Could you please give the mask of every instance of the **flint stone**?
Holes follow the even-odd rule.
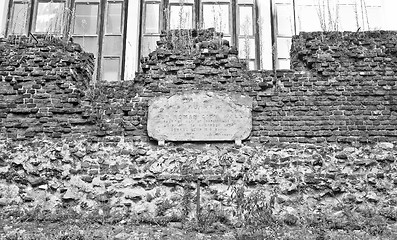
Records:
[[[246,96],[229,94],[217,94],[210,92],[200,92],[196,93],[188,93],[166,97],[158,97],[152,100],[149,104],[148,121],[147,128],[149,136],[161,142],[168,141],[240,141],[245,139],[249,136],[252,129],[252,99]]]

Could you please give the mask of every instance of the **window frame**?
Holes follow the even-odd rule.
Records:
[[[32,0],[10,0],[8,4],[8,9],[6,21],[5,36],[11,35],[15,33],[10,33],[11,29],[12,24],[13,26],[14,19],[14,15],[15,3],[19,4],[23,4],[24,3],[28,4],[27,15],[24,22],[25,22],[25,33],[21,35],[27,35],[29,34],[29,30],[30,24],[28,20],[31,18],[32,11],[31,13],[32,5]]]
[[[168,21],[166,21],[167,27],[167,29],[171,29],[171,7],[174,6],[181,6],[181,5],[177,3],[172,2],[170,3],[169,4],[169,9],[167,13],[167,17]],[[196,14],[197,14],[195,10],[195,3],[185,3],[184,6],[191,6],[192,8],[192,13],[191,20],[192,28],[194,28],[196,24],[195,25]]]
[[[31,27],[28,31],[34,34],[49,34],[59,36],[63,36],[66,31],[67,33],[68,29],[68,24],[66,24],[64,15],[67,8],[70,7],[70,2],[72,1],[66,0],[33,0],[32,17],[28,20],[31,21]],[[36,28],[38,13],[38,7],[40,3],[64,3],[64,8],[62,14],[62,18],[61,29],[59,33],[57,32],[36,32]]]
[[[229,7],[228,12],[228,21],[229,33],[224,33],[224,37],[231,40],[232,45],[238,46],[239,42],[239,27],[237,23],[238,11],[238,6],[253,6],[253,20],[252,24],[253,34],[249,36],[254,40],[255,43],[254,58],[249,60],[254,60],[254,70],[260,69],[260,50],[259,46],[260,40],[259,38],[257,17],[258,15],[258,6],[256,0],[247,0],[239,2],[238,0],[224,0],[220,1],[212,0],[190,0],[183,4],[193,6],[193,20],[192,24],[194,29],[202,29],[204,22],[202,21],[203,17],[204,5],[226,5]],[[140,20],[141,24],[139,40],[139,58],[145,57],[149,53],[144,52],[145,37],[156,37],[156,34],[151,34],[145,33],[146,23],[146,3],[156,3],[160,4],[160,18],[159,25],[160,27],[158,36],[160,35],[161,31],[170,30],[170,17],[169,17],[171,6],[180,5],[173,0],[140,0],[141,10]],[[168,14],[168,17],[164,17],[164,14]]]
[[[234,18],[235,19],[233,10],[236,6],[233,3],[233,1],[226,2],[206,1],[201,1],[200,18],[201,28],[204,28],[203,23],[204,25],[204,20],[203,22],[204,16],[204,5],[223,5],[228,6],[228,28],[229,26],[228,32],[226,35],[224,32],[224,37],[230,37],[233,41],[233,35],[234,37],[237,33],[237,31],[234,27],[233,23],[232,23]]]
[[[103,69],[104,59],[114,59],[119,58],[119,68],[118,74],[120,78],[115,81],[123,81],[124,75],[125,53],[126,31],[125,32],[126,26],[126,10],[124,10],[128,8],[128,1],[118,0],[101,0],[101,8],[102,12],[99,17],[100,19],[101,25],[99,30],[100,34],[99,39],[100,46],[98,55],[97,74],[98,80],[100,76],[102,81],[107,79],[103,79],[106,73],[103,73]],[[109,3],[121,3],[121,14],[120,23],[121,25],[120,34],[110,33],[106,33],[107,16]],[[106,36],[121,36],[122,49],[120,49],[120,53],[117,57],[116,55],[105,56],[104,51],[104,40]]]
[[[236,10],[238,14],[236,14],[236,23],[238,27],[236,28],[237,46],[239,46],[239,51],[242,51],[241,47],[239,43],[241,38],[242,39],[246,39],[245,35],[250,40],[254,40],[254,54],[253,59],[250,55],[247,60],[250,62],[254,61],[254,69],[259,69],[259,66],[260,62],[258,56],[260,54],[257,49],[259,45],[258,46],[259,37],[257,34],[257,27],[256,20],[257,18],[255,4],[254,2],[252,3],[237,3],[236,8]],[[245,34],[240,32],[240,26],[241,28],[240,19],[240,7],[251,7],[252,15],[252,34],[246,35]]]
[[[91,35],[74,34],[75,14],[76,5],[83,4],[97,4],[98,6],[97,29],[98,45],[97,59],[95,59],[96,65],[96,73],[93,77],[93,81],[104,81],[103,77],[105,73],[102,73],[103,53],[103,40],[105,36],[112,35],[105,32],[106,22],[106,14],[108,3],[121,3],[121,16],[120,20],[121,28],[121,33],[116,35],[121,37],[121,45],[120,54],[116,56],[107,56],[104,58],[112,58],[117,57],[119,60],[119,69],[117,78],[117,81],[124,81],[125,65],[126,58],[125,54],[126,50],[126,29],[128,13],[128,0],[10,0],[8,6],[5,34],[7,36],[11,34],[11,26],[13,23],[13,12],[16,4],[23,3],[29,4],[27,15],[25,19],[26,27],[24,35],[37,34],[48,34],[44,32],[35,32],[35,26],[37,22],[38,7],[39,3],[57,3],[59,2],[64,3],[64,7],[62,17],[62,30],[58,33],[49,33],[49,34],[66,38],[72,37],[76,35],[77,37],[92,36],[92,37],[96,35]],[[67,11],[74,14],[67,14],[66,16]]]

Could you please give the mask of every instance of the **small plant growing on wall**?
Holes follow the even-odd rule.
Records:
[[[329,31],[340,31],[342,27],[341,17],[340,4],[347,4],[347,6],[351,6],[354,10],[350,13],[354,15],[355,29],[348,29],[351,30],[363,31],[364,29],[370,30],[371,28],[368,15],[367,4],[365,0],[355,0],[351,2],[345,3],[342,1],[336,0],[338,1],[326,0],[318,0],[316,6],[317,4],[317,13],[322,32],[323,30],[324,32]]]
[[[252,25],[252,23],[248,17],[247,16],[242,25],[243,27],[244,43],[243,54],[244,52],[244,57],[246,61],[247,66],[248,66],[250,57],[251,46],[250,45],[250,41],[249,34],[250,36],[249,30]]]
[[[320,23],[320,24],[322,31],[338,31],[339,29],[339,3],[336,3],[334,7],[333,8],[329,0],[318,0],[318,5],[317,12]]]

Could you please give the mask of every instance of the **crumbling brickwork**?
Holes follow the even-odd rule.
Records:
[[[48,221],[48,211],[58,220],[58,209],[80,214],[89,213],[87,219],[105,218],[118,223],[124,216],[137,221],[185,221],[188,216],[194,216],[195,200],[187,190],[202,192],[202,209],[213,209],[223,214],[228,224],[234,224],[250,213],[263,213],[263,209],[251,211],[256,199],[268,207],[271,202],[278,204],[268,215],[290,225],[302,224],[306,222],[327,222],[334,230],[368,229],[368,222],[395,228],[397,212],[396,201],[396,143],[397,105],[396,98],[397,34],[393,32],[349,33],[302,33],[294,38],[291,53],[293,70],[261,71],[247,71],[243,60],[239,59],[237,49],[220,40],[219,36],[213,30],[163,33],[158,49],[142,60],[142,71],[134,81],[115,83],[92,83],[89,76],[93,73],[93,55],[83,52],[78,45],[47,39],[1,39],[0,45],[0,214],[12,214],[21,210]],[[198,144],[168,144],[162,148],[148,141],[146,127],[148,102],[155,97],[202,90],[245,94],[253,98],[253,130],[248,140],[241,147],[230,143]],[[342,213],[341,208],[349,209],[347,214]],[[249,209],[241,213],[242,205]]]
[[[212,30],[200,31],[176,31],[162,34],[158,49],[142,60],[142,73],[138,74],[134,82],[108,83],[98,83],[89,87],[89,76],[93,71],[93,56],[82,52],[78,45],[40,40],[37,44],[33,39],[2,39],[1,44],[1,82],[0,129],[3,136],[21,140],[35,136],[43,135],[55,138],[65,136],[85,136],[95,140],[117,140],[117,136],[125,136],[137,139],[147,140],[146,126],[148,101],[156,96],[199,90],[239,93],[251,96],[254,100],[253,113],[253,130],[249,141],[254,142],[280,141],[285,142],[370,142],[395,140],[397,135],[396,71],[396,34],[392,32],[336,33],[303,33],[294,38],[291,53],[293,70],[261,71],[247,71],[244,60],[238,59],[238,51]]]
[[[38,38],[14,37],[0,40],[0,134],[4,137],[16,140],[23,140],[42,135],[58,138],[75,130],[79,131],[77,126],[84,123],[84,117],[80,120],[77,116],[84,116],[86,112],[81,103],[82,96],[84,96],[94,70],[93,55],[82,51],[80,45],[69,43],[65,43],[59,40],[43,36]]]

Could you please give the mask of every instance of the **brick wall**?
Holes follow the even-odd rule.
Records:
[[[89,76],[93,71],[93,56],[82,52],[78,45],[41,38],[37,40],[24,38],[4,39],[0,42],[1,53],[0,84],[0,130],[3,136],[21,140],[44,134],[52,138],[63,137],[85,136],[92,140],[118,141],[120,135],[135,139],[147,140],[146,126],[148,101],[155,96],[170,95],[180,92],[204,90],[239,93],[251,96],[254,100],[253,113],[253,130],[250,138],[251,142],[279,141],[284,142],[367,142],[397,140],[397,108],[395,79],[397,58],[396,32],[332,33],[304,33],[294,37],[291,52],[293,70],[263,71],[247,71],[244,60],[238,59],[238,50],[222,40],[220,35],[211,30],[199,31],[174,31],[162,34],[158,49],[142,60],[142,72],[138,74],[134,82],[89,84]]]
[[[242,60],[237,59],[238,51],[224,42],[212,31],[197,32],[169,32],[159,42],[160,48],[142,61],[143,70],[133,82],[95,84],[89,81],[94,66],[92,55],[82,52],[78,45],[44,38],[37,39],[17,38],[0,40],[0,215],[31,210],[36,217],[38,208],[40,213],[53,212],[58,220],[60,209],[82,213],[91,212],[86,219],[100,218],[118,222],[117,216],[143,217],[147,216],[184,221],[186,216],[182,211],[188,198],[192,210],[189,214],[194,217],[194,198],[187,195],[186,189],[196,190],[199,185],[202,193],[202,207],[221,206],[228,222],[236,221],[238,197],[232,191],[238,189],[242,197],[249,200],[259,195],[266,204],[274,197],[279,207],[273,214],[287,223],[292,215],[301,222],[310,221],[318,222],[316,215],[311,216],[313,209],[327,217],[324,221],[330,222],[342,229],[366,229],[373,219],[354,210],[354,227],[344,224],[349,215],[340,213],[341,203],[348,209],[361,209],[367,214],[369,209],[376,209],[376,221],[393,228],[397,215],[395,187],[397,183],[396,162],[396,88],[394,84],[396,63],[396,34],[391,32],[361,33],[304,33],[294,38],[292,53],[294,70],[280,71],[247,71]],[[157,96],[197,90],[221,91],[246,94],[254,98],[253,115],[253,130],[248,143],[238,146],[231,144],[170,144],[165,147],[158,147],[147,141],[146,127],[148,101]],[[163,203],[170,203],[169,209],[164,213]],[[37,219],[48,219],[47,215],[39,214]],[[364,145],[358,143],[376,142],[380,143]],[[184,35],[192,41],[181,40]],[[337,144],[353,141],[350,145]]]
[[[94,69],[93,55],[83,52],[79,45],[65,42],[46,36],[41,36],[37,38],[15,37],[0,40],[0,132],[3,137],[20,140],[28,139],[40,135],[46,135],[50,137],[58,138],[65,134],[81,130],[77,126],[84,123],[85,109],[83,108],[82,99],[86,94],[87,87]]]

